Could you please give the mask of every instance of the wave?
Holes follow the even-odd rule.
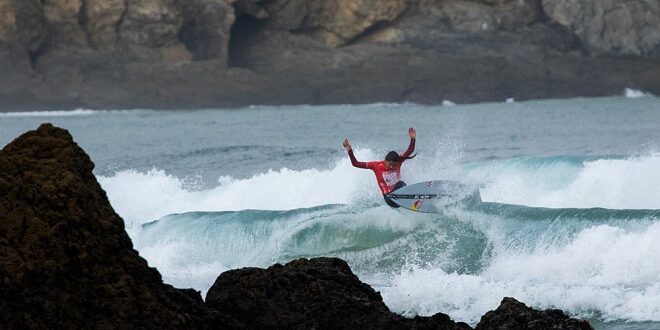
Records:
[[[308,169],[304,170],[292,170],[285,168],[260,173],[246,179],[235,179],[229,176],[219,177],[217,187],[204,190],[195,190],[187,187],[187,180],[178,178],[161,170],[155,169],[145,172],[130,170],[121,171],[111,176],[99,176],[98,180],[106,192],[113,207],[123,217],[129,228],[157,219],[169,214],[193,211],[234,211],[248,209],[275,210],[289,210],[331,204],[346,204],[374,200],[381,198],[374,186],[370,173],[352,169],[349,159],[341,159],[329,170]]]
[[[398,312],[411,315],[444,312],[456,319],[473,323],[485,312],[496,307],[503,296],[513,296],[540,308],[558,307],[584,317],[598,316],[602,320],[658,321],[660,286],[660,254],[654,242],[660,233],[657,210],[567,210],[570,216],[560,219],[556,215],[563,210],[540,209],[511,205],[481,205],[470,209],[456,208],[440,215],[416,214],[372,203],[365,205],[330,205],[284,211],[247,210],[234,212],[195,212],[169,215],[157,221],[146,224],[133,238],[140,253],[160,270],[167,282],[180,286],[192,286],[204,293],[221,271],[248,266],[264,266],[301,257],[334,256],[346,259],[359,277],[381,292],[388,306]],[[533,214],[555,213],[539,220]]]
[[[412,182],[436,179],[448,179],[480,185],[481,198],[487,202],[556,208],[660,209],[660,195],[656,192],[660,184],[660,154],[655,153],[644,156],[624,158],[608,157],[581,157],[569,156],[538,158],[521,157],[503,160],[493,160],[459,164],[456,159],[421,156],[403,170],[403,176]],[[355,204],[380,201],[380,197],[371,172],[352,168],[348,159],[342,158],[327,170],[312,169],[292,170],[285,168],[260,173],[244,179],[236,179],[230,176],[220,177],[216,187],[203,190],[191,189],[188,178],[179,178],[158,169],[147,171],[124,170],[109,176],[98,176],[99,181],[106,191],[113,206],[124,218],[129,228],[157,219],[169,214],[193,211],[234,211],[246,209],[287,210],[333,204]],[[360,150],[360,157],[373,160],[377,154],[370,150]]]
[[[481,184],[483,202],[446,207],[441,214],[419,214],[384,206],[370,172],[353,169],[347,159],[338,160],[327,170],[270,170],[242,180],[223,176],[212,189],[196,189],[186,184],[186,180],[157,169],[145,172],[129,170],[98,178],[113,205],[124,219],[136,247],[152,266],[158,267],[167,282],[180,287],[192,287],[205,292],[221,271],[248,266],[262,267],[300,257],[335,256],[347,260],[359,277],[380,291],[391,310],[410,315],[443,312],[458,320],[476,323],[480,315],[496,307],[503,296],[513,296],[538,308],[558,307],[578,316],[604,321],[660,322],[660,254],[656,241],[660,233],[660,200],[655,190],[659,183],[660,154],[635,157],[526,157],[465,163],[421,157],[403,171],[412,180],[426,179],[431,169],[449,179]],[[373,158],[376,153],[361,149],[361,158]]]

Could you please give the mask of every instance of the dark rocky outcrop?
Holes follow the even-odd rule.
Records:
[[[294,329],[471,329],[467,324],[453,322],[447,315],[440,313],[430,317],[405,318],[391,312],[383,302],[380,294],[359,280],[353,273],[345,261],[335,258],[316,258],[311,260],[301,259],[290,262],[284,266],[277,264],[266,269],[248,268],[228,271],[220,275],[208,292],[206,299],[207,305],[211,308],[229,313],[241,322],[257,328]]]
[[[92,172],[94,164],[66,130],[45,123],[36,130],[24,134],[0,150],[0,312],[0,329],[94,328],[195,329],[441,329],[470,329],[465,323],[456,323],[442,312],[430,317],[405,318],[389,311],[379,293],[359,280],[344,261],[334,258],[299,259],[284,265],[275,265],[267,269],[247,268],[225,272],[219,276],[203,302],[198,292],[191,289],[177,289],[163,283],[159,272],[147,264],[133,248],[121,218],[115,213]],[[534,329],[560,328],[565,329],[591,329],[586,322],[568,318],[559,310],[535,311],[512,299],[506,298],[498,309],[484,316],[477,329],[503,329],[507,328]]]
[[[103,191],[92,173],[93,164],[83,150],[76,145],[67,131],[47,124],[21,136],[0,151],[0,311],[0,328],[116,328],[118,324],[123,328],[203,328],[207,317],[203,302],[198,292],[191,290],[180,290],[164,284],[157,270],[149,267],[133,248],[120,217],[113,211]]]
[[[506,329],[527,329],[531,330],[554,329],[589,330],[594,330],[588,322],[582,320],[571,318],[564,314],[563,311],[556,309],[549,309],[541,311],[535,310],[512,298],[503,298],[500,306],[496,310],[487,312],[481,319],[475,330]]]
[[[303,104],[390,102],[412,101],[424,103],[493,101],[513,97],[517,99],[607,95],[620,94],[625,86],[660,94],[660,10],[657,0],[565,0],[191,0],[0,0],[0,110],[79,108],[175,108],[220,107],[254,104]]]

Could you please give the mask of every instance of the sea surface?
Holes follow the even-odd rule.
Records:
[[[162,273],[164,280],[178,287],[192,287],[205,293],[221,271],[248,266],[264,267],[301,257],[334,256],[345,259],[360,278],[380,292],[391,310],[408,315],[446,313],[456,320],[476,324],[482,314],[497,307],[504,296],[511,296],[536,308],[560,308],[575,316],[589,319],[597,329],[660,329],[660,98],[641,96],[532,101],[434,106],[390,104],[318,106],[259,106],[235,109],[205,109],[190,111],[133,110],[129,111],[14,112],[0,113],[0,146],[45,121],[68,129],[96,164],[95,173],[116,211],[121,215],[138,252]],[[479,185],[483,203],[445,207],[440,214],[421,214],[385,206],[371,171],[352,168],[340,142],[348,136],[359,160],[381,160],[389,150],[403,151],[408,144],[407,128],[416,127],[418,157],[403,164],[402,177],[409,183],[444,178]]]

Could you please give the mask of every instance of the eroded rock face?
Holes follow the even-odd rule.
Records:
[[[596,53],[604,53],[630,55],[639,55],[656,56],[660,54],[660,2],[653,0],[634,0],[630,1],[608,0],[586,0],[582,1],[562,0],[543,0],[543,9],[552,19],[574,31],[588,48]]]
[[[126,12],[126,5],[125,0],[85,0],[83,22],[81,22],[87,34],[87,38],[91,47],[98,50],[105,51],[109,51],[115,49],[117,45],[118,39],[117,28],[123,16]]]
[[[392,22],[400,16],[409,5],[408,1],[404,0],[302,0],[285,1],[280,0],[264,4],[271,17],[269,24],[274,28],[284,29],[308,35],[321,41],[327,45],[334,46],[346,44],[363,34],[369,29],[379,24]]]
[[[200,294],[192,290],[179,290],[163,284],[159,273],[148,265],[133,249],[122,220],[112,209],[105,194],[92,173],[93,164],[83,150],[75,144],[67,131],[45,123],[36,130],[22,135],[0,151],[0,311],[0,327],[13,329],[36,328],[114,328],[119,325],[126,328],[201,328],[207,318]]]
[[[127,11],[119,28],[120,38],[126,43],[142,45],[153,48],[170,45],[176,43],[177,35],[182,23],[181,15],[171,0],[127,0]]]
[[[248,268],[229,271],[220,275],[208,292],[206,302],[210,308],[223,311],[252,328],[294,329],[471,329],[466,324],[453,322],[448,316],[439,313],[431,317],[419,317],[408,319],[390,312],[379,294],[366,284],[362,283],[343,260],[335,258],[315,258],[313,259],[299,259],[288,263],[284,266],[277,264],[266,269]]]
[[[182,13],[183,23],[179,36],[182,42],[186,44],[196,60],[202,60],[215,59],[225,63],[227,62],[227,54],[231,27],[235,22],[234,8],[224,0],[177,0],[176,4]]]
[[[86,35],[81,26],[80,27],[79,16],[83,4],[83,0],[43,0],[43,10],[50,26],[52,27],[50,45],[57,47],[61,46],[70,47],[87,47]]]
[[[528,329],[532,330],[553,329],[578,330],[594,330],[587,321],[571,318],[563,313],[563,311],[555,309],[549,309],[542,311],[535,310],[512,298],[503,298],[500,306],[496,310],[487,312],[481,319],[475,330],[502,329]]]
[[[9,43],[18,43],[24,46],[28,51],[33,52],[37,51],[41,47],[46,35],[46,19],[44,15],[40,1],[36,0],[0,0],[0,42]]]

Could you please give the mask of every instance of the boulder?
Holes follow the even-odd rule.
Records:
[[[267,269],[247,268],[229,271],[220,275],[207,293],[206,302],[209,308],[227,313],[252,328],[289,329],[471,329],[464,323],[455,323],[447,315],[439,313],[431,317],[418,317],[409,319],[390,312],[379,293],[366,284],[362,283],[343,260],[335,258],[297,259],[284,265],[276,264]]]
[[[159,273],[148,265],[133,248],[121,218],[114,211],[92,172],[94,164],[66,130],[45,123],[36,130],[23,134],[0,151],[0,308],[0,327],[14,329],[37,328],[114,328],[120,325],[125,328],[203,328],[207,322],[207,314],[199,293],[193,290],[180,290],[164,284]]]
[[[653,0],[633,0],[629,1],[607,0],[586,0],[582,1],[564,0],[543,0],[542,4],[545,11],[550,18],[573,31],[591,52],[601,54],[660,56],[660,2]]]
[[[542,311],[535,310],[512,298],[507,297],[502,300],[500,305],[496,310],[487,312],[481,319],[475,329],[476,330],[505,329],[527,329],[532,330],[536,329],[540,330],[547,329],[582,330],[593,330],[593,328],[587,321],[571,318],[562,311],[557,309],[549,309]]]

